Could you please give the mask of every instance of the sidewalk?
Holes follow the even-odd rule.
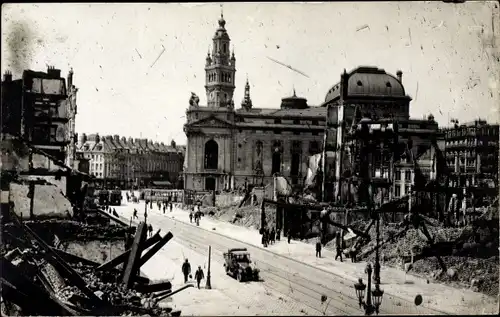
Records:
[[[381,271],[382,288],[386,293],[397,296],[412,302],[417,294],[423,295],[425,306],[453,314],[493,314],[498,313],[498,302],[494,298],[465,289],[458,289],[444,285],[432,283],[427,284],[427,280],[408,274],[395,268],[387,267],[382,264]],[[317,268],[343,277],[355,283],[360,276],[366,281],[364,270],[366,266],[365,262],[357,263],[333,261],[335,254],[330,250],[322,249],[323,258],[315,258],[315,246],[298,241],[292,241],[289,245],[284,238],[279,242],[264,249]],[[261,248],[261,237],[257,230],[249,229],[213,219],[206,215],[200,222],[200,227],[206,230],[250,244]],[[172,212],[166,212],[165,216],[170,217],[178,221],[189,223],[189,212],[175,208]],[[153,207],[153,212],[158,213]]]

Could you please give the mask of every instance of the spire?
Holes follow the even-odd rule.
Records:
[[[219,26],[222,28],[226,27],[225,26],[225,22],[226,23],[223,16],[223,6],[221,3],[221,17],[218,22],[219,22]]]
[[[250,87],[248,77],[248,73],[245,87],[244,98],[241,105],[244,109],[249,110],[252,108],[252,103],[250,95]]]

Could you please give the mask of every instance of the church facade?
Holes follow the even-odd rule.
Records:
[[[271,184],[274,173],[280,173],[296,184],[301,184],[306,172],[308,157],[321,151],[326,119],[326,108],[309,106],[306,99],[297,97],[294,92],[293,96],[282,99],[280,108],[255,108],[252,103],[248,78],[244,88],[245,92],[241,107],[235,108],[233,96],[235,90],[236,62],[234,52],[230,52],[230,38],[225,27],[226,23],[222,15],[213,39],[212,52],[207,54],[205,70],[207,106],[198,105],[198,98],[193,95],[186,113],[187,122],[184,126],[187,141],[184,174],[185,180],[185,189],[198,190],[220,190],[237,188],[247,184],[264,185]]]

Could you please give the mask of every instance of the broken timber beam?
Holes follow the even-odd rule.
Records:
[[[2,297],[8,297],[12,294],[13,300],[21,300],[25,299],[25,302],[17,303],[25,311],[26,315],[47,315],[57,315],[61,314],[70,316],[74,314],[54,299],[50,294],[39,287],[23,275],[20,270],[9,261],[2,257],[0,261],[1,262],[2,276],[1,280],[2,288]]]
[[[102,215],[103,215],[112,220],[117,222],[122,225],[126,227],[129,227],[129,224],[122,220],[117,217],[113,216],[110,214],[98,208],[97,207],[98,212]]]
[[[26,234],[36,241],[45,251],[45,259],[54,266],[59,273],[65,278],[69,280],[72,284],[79,288],[84,294],[94,301],[95,305],[102,305],[102,300],[98,297],[88,288],[86,283],[81,276],[66,263],[51,247],[30,228],[20,222],[20,221],[16,214],[10,213],[14,215],[15,222],[24,232]]]
[[[166,293],[171,292],[172,285],[170,281],[164,281],[166,282],[162,282],[146,285],[135,285],[134,288],[137,291],[141,293],[149,293],[165,291],[168,292]]]
[[[135,274],[138,270],[138,262],[141,252],[141,245],[145,239],[146,233],[146,222],[140,222],[137,229],[129,256],[128,261],[125,267],[123,278],[123,282],[127,288],[131,288],[133,282],[133,278]]]
[[[139,268],[143,265],[157,252],[167,243],[173,238],[173,234],[169,231],[164,237],[149,250],[146,253],[146,254],[139,259],[137,268],[138,267]]]
[[[97,271],[101,271],[108,270],[115,267],[120,264],[126,261],[130,255],[130,253],[132,249],[128,249],[123,253],[112,259],[100,265],[96,268]],[[142,243],[141,246],[140,250],[141,252],[150,247],[162,239],[158,231],[156,234]]]
[[[157,297],[156,300],[157,302],[174,295],[179,292],[191,287],[195,287],[194,286],[193,284],[188,284],[172,292],[170,292],[167,294]]]

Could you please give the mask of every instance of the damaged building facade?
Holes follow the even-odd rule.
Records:
[[[375,193],[380,203],[408,194],[414,182],[413,161],[418,162],[421,171],[429,179],[436,178],[436,154],[444,150],[443,135],[432,115],[420,120],[410,118],[410,107],[411,97],[406,94],[402,81],[402,71],[397,71],[397,77],[375,67],[359,67],[348,73],[344,71],[341,75],[340,82],[336,84],[327,92],[323,106],[328,109],[327,158],[327,199],[342,202],[349,200],[349,193],[353,192],[352,187],[359,183],[360,177],[365,174],[379,185]],[[367,146],[371,149],[367,161],[361,160],[362,150]],[[358,133],[365,125],[366,135]]]
[[[186,158],[184,176],[186,189],[202,191],[207,190],[227,190],[241,187],[247,184],[264,185],[272,183],[272,174],[279,173],[290,179],[293,184],[301,184],[306,172],[309,155],[321,151],[326,112],[326,108],[309,106],[306,99],[297,97],[295,91],[291,97],[283,98],[279,109],[254,107],[250,95],[250,85],[247,79],[244,98],[239,109],[235,109],[233,95],[235,88],[236,62],[234,52],[230,52],[230,39],[225,26],[226,22],[221,15],[218,27],[213,38],[212,52],[207,54],[205,70],[207,106],[199,105],[197,96],[193,95],[186,113],[187,121],[184,128],[187,138]]]
[[[120,137],[119,135],[112,135],[101,136],[97,134],[81,134],[78,138],[77,150],[80,157],[88,160],[89,174],[95,176],[97,181],[111,187],[118,186],[122,188],[127,188],[131,186],[146,186],[152,181],[160,182],[168,187],[179,187],[182,183],[182,172],[185,150],[183,146],[178,145],[173,141],[168,145],[146,139]]]
[[[319,106],[308,105],[307,100],[295,95],[282,99],[280,108],[258,108],[253,106],[250,94],[250,86],[247,79],[243,101],[240,108],[235,109],[233,95],[235,89],[236,59],[229,49],[230,39],[225,26],[225,21],[222,16],[213,38],[212,51],[207,54],[205,67],[207,106],[200,106],[198,96],[193,95],[186,113],[187,121],[184,128],[187,138],[185,170],[185,188],[193,190],[222,190],[238,188],[246,184],[265,185],[272,184],[275,172],[285,176],[292,184],[303,185],[311,155],[322,153],[327,120],[330,124],[327,139],[327,185],[328,199],[339,196],[341,184],[337,181],[352,165],[346,161],[354,160],[354,156],[337,159],[342,151],[362,147],[358,140],[347,141],[343,135],[362,119],[377,120],[382,119],[386,121],[383,129],[390,129],[398,122],[398,139],[385,143],[382,158],[374,157],[371,174],[376,177],[394,181],[392,187],[387,189],[383,195],[385,198],[402,196],[409,192],[414,177],[411,160],[404,155],[396,160],[392,156],[392,146],[397,144],[399,151],[410,138],[413,144],[412,148],[422,167],[424,173],[433,178],[435,148],[430,146],[431,140],[442,139],[437,123],[432,116],[421,120],[410,119],[409,113],[411,98],[405,94],[401,72],[394,76],[374,67],[360,67],[350,72],[341,74],[341,81],[333,86],[327,93],[323,104]]]
[[[9,136],[20,137],[34,147],[44,151],[73,168],[75,154],[74,140],[76,105],[76,95],[77,89],[73,84],[73,71],[69,71],[67,88],[65,78],[61,77],[61,70],[49,66],[46,73],[29,70],[24,71],[21,79],[13,80],[11,73],[7,71],[4,75],[2,83],[2,133],[5,137]],[[30,158],[30,163],[34,169],[42,169],[50,170],[57,169],[45,156],[34,153]]]

